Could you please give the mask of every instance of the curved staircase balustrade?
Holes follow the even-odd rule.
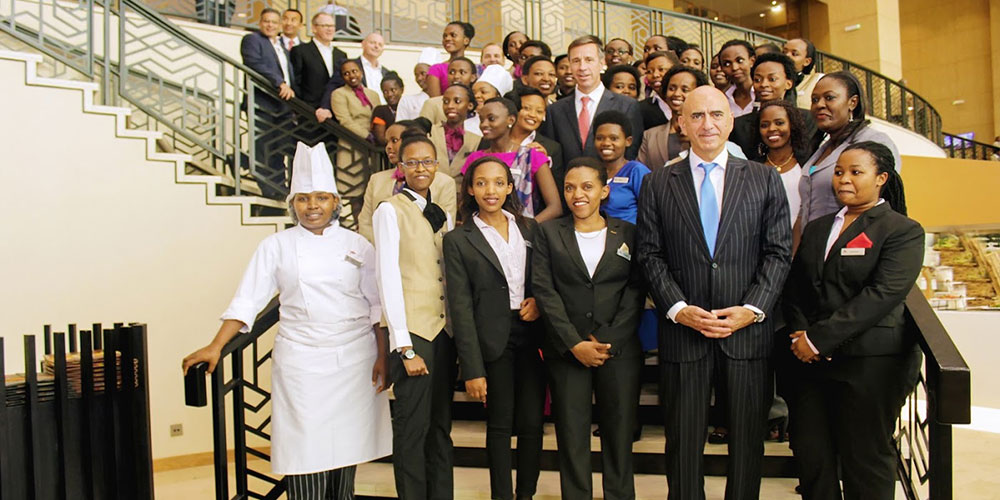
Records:
[[[906,300],[906,318],[908,331],[923,353],[924,361],[917,383],[898,422],[895,440],[898,453],[898,478],[908,500],[928,499],[947,500],[952,499],[952,425],[971,423],[971,392],[970,369],[920,290],[914,286]],[[278,303],[275,297],[260,314],[251,333],[235,337],[225,346],[215,372],[210,377],[212,390],[210,397],[213,418],[216,496],[219,500],[231,498],[228,481],[227,428],[231,425],[235,458],[236,498],[276,498],[285,491],[283,481],[269,472],[269,453],[270,395],[261,380],[262,370],[271,360],[272,327],[278,322]],[[190,370],[185,381],[186,405],[200,407],[209,403],[203,363]],[[785,476],[796,467],[790,457],[766,456],[773,465],[765,464],[765,476]],[[467,448],[460,449],[456,444],[456,465],[483,466]],[[455,418],[483,418],[480,413],[456,407]],[[724,467],[706,467],[709,474],[726,474]],[[232,421],[226,422],[226,404],[232,404]],[[457,393],[454,405],[461,405],[461,395]],[[637,459],[637,468],[646,461]]]
[[[298,98],[281,102],[271,84],[256,72],[179,29],[150,8],[132,0],[121,0],[111,12],[90,0],[75,2],[11,0],[6,11],[0,10],[0,29],[102,84],[101,98],[105,104],[124,104],[139,112],[129,125],[144,122],[145,127],[163,132],[170,138],[161,143],[188,155],[202,170],[229,178],[230,191],[214,194],[257,194],[261,192],[280,202],[263,203],[272,216],[281,213],[288,186],[283,182],[298,140],[311,144],[324,140],[331,157],[346,206],[342,213],[343,223],[351,228],[355,223],[352,213],[358,213],[368,175],[385,167],[382,151],[332,120],[317,124],[313,108]],[[341,164],[336,163],[336,150],[351,152],[340,156]],[[103,47],[95,47],[94,39],[103,40]]]
[[[489,41],[501,39],[507,31],[520,30],[533,39],[543,40],[560,52],[572,39],[584,34],[595,34],[605,40],[618,37],[630,41],[637,49],[653,34],[674,35],[708,49],[705,57],[710,59],[727,39],[743,39],[755,44],[766,42],[784,43],[784,39],[772,35],[686,14],[615,0],[592,0],[568,2],[463,0],[339,0],[334,11],[337,28],[337,39],[358,41],[369,32],[380,31],[390,43],[439,46],[441,33],[446,23],[456,19],[471,22],[478,30],[472,46],[480,47]],[[952,157],[988,159],[1000,154],[1000,147],[968,140],[965,147],[952,148],[942,129],[941,116],[928,101],[901,83],[878,72],[817,50],[816,70],[826,73],[841,70],[852,71],[861,83],[870,115],[920,134],[941,147]],[[265,7],[283,9],[294,8],[302,11],[306,20],[331,4],[326,0],[173,0],[145,0],[146,4],[164,13],[218,25],[256,28],[260,11]],[[305,30],[311,29],[307,21]]]

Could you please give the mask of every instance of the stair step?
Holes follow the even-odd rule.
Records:
[[[395,488],[391,463],[375,463],[359,464],[356,477],[356,493],[358,500],[373,499],[397,498]],[[490,500],[489,471],[484,468],[454,467],[454,498],[465,500]],[[635,474],[636,500],[661,500],[665,498],[667,490],[665,476],[660,474]],[[762,483],[760,497],[772,500],[801,500],[794,490],[799,480],[792,478],[765,478]],[[558,471],[546,471],[542,470],[539,477],[536,494],[532,497],[536,500],[561,500]],[[705,477],[706,498],[723,498],[725,490],[725,477]],[[603,498],[601,490],[601,473],[594,473],[592,479],[594,487],[594,498]]]

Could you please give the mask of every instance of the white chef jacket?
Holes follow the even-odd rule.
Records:
[[[275,474],[305,474],[340,468],[377,459],[391,454],[391,420],[387,393],[376,394],[371,382],[372,367],[378,353],[372,326],[380,320],[381,314],[375,278],[375,256],[373,246],[359,234],[342,228],[335,221],[319,236],[299,226],[271,235],[259,244],[229,307],[221,317],[245,322],[244,332],[251,330],[256,316],[277,291],[280,302],[280,319],[272,353],[272,453],[271,468]]]
[[[338,337],[356,332],[370,333],[372,326],[380,321],[382,313],[375,276],[375,255],[373,246],[358,234],[340,227],[335,220],[321,235],[316,235],[299,225],[268,237],[261,242],[254,254],[232,301],[222,318],[239,320],[246,325],[241,331],[248,332],[253,326],[256,316],[277,292],[280,300],[279,334],[301,344],[316,346],[338,345]],[[360,287],[341,286],[360,281]]]

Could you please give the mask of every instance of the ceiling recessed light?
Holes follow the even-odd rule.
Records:
[[[783,6],[779,5],[776,4],[771,7],[770,8],[771,11],[776,13],[781,11],[782,7]]]
[[[719,17],[718,16],[714,16],[713,19],[714,21],[718,21],[719,19]]]
[[[777,0],[772,0],[771,3],[772,7],[773,6],[777,5]]]
[[[765,18],[765,12],[764,14],[763,12],[759,14],[759,17],[763,18],[764,16]]]

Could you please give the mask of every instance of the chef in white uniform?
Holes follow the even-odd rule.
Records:
[[[392,433],[387,388],[386,338],[375,328],[382,317],[375,272],[375,250],[363,236],[339,226],[337,215],[341,206],[329,157],[323,142],[311,148],[300,142],[295,155],[289,202],[296,226],[265,238],[257,248],[230,305],[221,317],[223,324],[212,343],[184,358],[183,369],[205,361],[213,371],[224,345],[237,334],[251,331],[256,316],[277,292],[280,300],[280,319],[273,349],[272,386],[272,472],[285,475],[289,500],[338,500],[353,499],[355,465],[387,456],[392,453]]]

